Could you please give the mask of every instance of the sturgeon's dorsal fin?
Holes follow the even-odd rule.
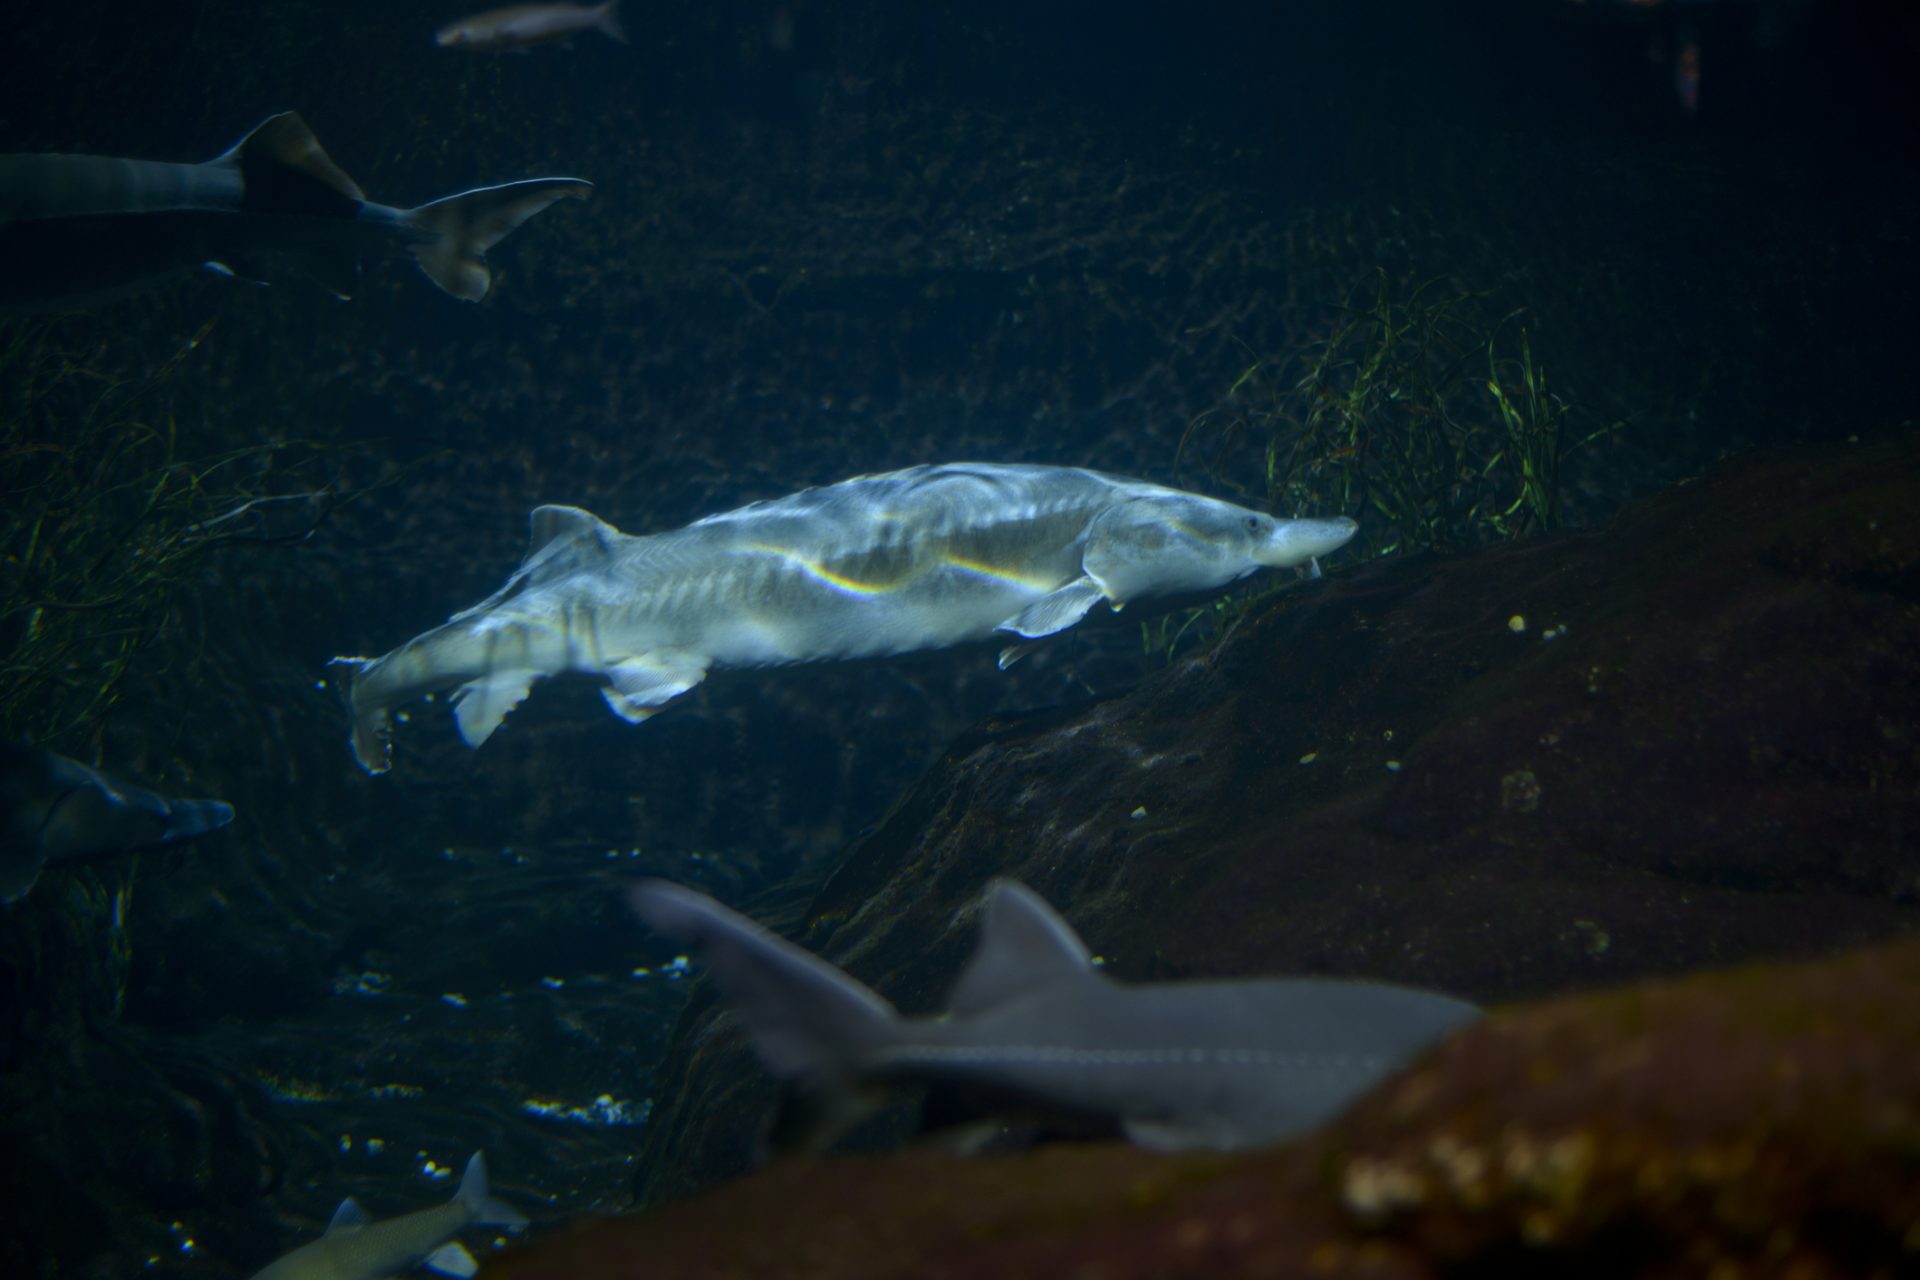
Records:
[[[472,607],[452,615],[449,622],[456,622],[487,612],[528,589],[541,586],[580,569],[598,565],[606,559],[614,542],[626,536],[609,524],[581,508],[563,505],[542,505],[531,512],[529,547],[520,565],[499,590]]]
[[[324,1234],[331,1235],[341,1231],[364,1227],[372,1220],[357,1200],[350,1197],[341,1201]]]
[[[297,112],[287,111],[267,118],[225,152],[207,163],[237,167],[244,173],[275,165],[299,171],[339,195],[358,203],[366,201],[363,191],[326,153],[316,137]]]
[[[1055,634],[1079,622],[1092,607],[1106,596],[1104,591],[1091,577],[1083,576],[1048,594],[997,626],[996,630],[1032,639]]]
[[[980,1013],[1019,995],[1062,980],[1087,976],[1094,972],[1090,953],[1075,931],[1037,894],[1016,881],[1004,878],[993,881],[982,918],[978,945],[951,993],[948,1012],[962,1016]]]
[[[536,507],[531,514],[529,546],[521,567],[528,567],[545,554],[552,555],[563,549],[574,554],[604,554],[613,541],[623,535],[611,525],[583,509],[568,505],[550,504]]]

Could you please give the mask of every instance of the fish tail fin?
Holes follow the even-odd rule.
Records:
[[[351,743],[356,760],[368,773],[377,775],[388,771],[391,766],[391,723],[387,708],[364,696],[363,680],[365,670],[373,660],[359,657],[337,657],[328,664],[330,669],[340,668],[336,680],[352,719]]]
[[[479,301],[490,290],[491,274],[485,260],[486,251],[534,215],[561,198],[586,198],[593,184],[572,178],[542,178],[472,190],[443,198],[404,212],[402,219],[425,237],[411,249],[423,272],[446,293],[467,301]]]
[[[808,1104],[809,1121],[801,1133],[793,1126],[775,1136],[782,1147],[824,1148],[867,1113],[865,1078],[876,1055],[897,1037],[899,1018],[892,1005],[839,969],[695,891],[660,880],[645,880],[630,892],[632,907],[652,929],[696,952],[770,1073],[795,1089]]]
[[[629,40],[618,13],[620,0],[607,0],[596,9],[599,28],[604,34],[622,44],[628,44]]]
[[[470,1158],[453,1200],[465,1211],[471,1225],[489,1226],[518,1231],[529,1224],[526,1216],[509,1204],[492,1196],[489,1188],[488,1175],[483,1153],[476,1151]]]

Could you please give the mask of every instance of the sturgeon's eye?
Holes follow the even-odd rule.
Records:
[[[1260,528],[1260,519],[1256,516],[1249,516],[1246,522],[1249,530],[1257,532]]]

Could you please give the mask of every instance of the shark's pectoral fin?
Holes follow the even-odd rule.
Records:
[[[632,723],[639,723],[657,712],[668,702],[699,684],[706,677],[706,663],[685,655],[657,655],[650,654],[621,659],[604,670],[610,684],[601,692],[614,714]]]
[[[464,1279],[478,1274],[478,1263],[459,1241],[452,1241],[439,1247],[422,1259],[420,1265],[428,1270],[439,1274],[457,1277]]]
[[[468,746],[477,748],[497,729],[506,716],[527,696],[533,682],[545,673],[533,670],[499,670],[460,686],[452,696],[452,705],[460,735]]]
[[[996,627],[998,631],[1013,633],[1031,639],[1052,635],[1078,623],[1094,605],[1106,597],[1104,589],[1090,577],[1083,576],[1048,594]]]

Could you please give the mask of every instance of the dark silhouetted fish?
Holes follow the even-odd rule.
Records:
[[[483,52],[520,52],[541,44],[567,41],[576,33],[597,31],[623,44],[628,40],[618,17],[618,0],[609,0],[601,5],[587,6],[561,3],[518,5],[478,13],[449,24],[436,33],[437,45]]]
[[[222,155],[199,165],[59,153],[0,155],[0,314],[79,309],[139,291],[202,268],[263,281],[287,270],[307,276],[344,299],[355,291],[361,255],[382,244],[402,244],[439,288],[460,299],[478,301],[491,287],[485,252],[530,217],[563,197],[585,198],[592,184],[574,178],[540,178],[460,193],[408,210],[376,204],[332,161],[296,112],[271,116]]]
[[[701,959],[771,1073],[790,1084],[815,1112],[798,1145],[823,1148],[872,1107],[875,1085],[922,1082],[987,1097],[1020,1112],[1081,1123],[1102,1118],[1141,1145],[1158,1149],[1233,1148],[1277,1142],[1322,1123],[1429,1047],[1481,1014],[1474,1005],[1447,996],[1386,984],[1332,979],[1218,980],[1126,985],[1100,974],[1074,931],[1028,888],[1000,879],[989,890],[978,947],[954,988],[944,1018],[903,1018],[885,1001],[838,969],[699,893],[662,881],[646,881],[632,891],[632,903],[645,922]]]
[[[187,841],[227,826],[235,811],[222,801],[170,799],[120,781],[69,758],[36,748],[0,743],[0,902],[15,902],[30,890],[47,864],[115,856]]]

